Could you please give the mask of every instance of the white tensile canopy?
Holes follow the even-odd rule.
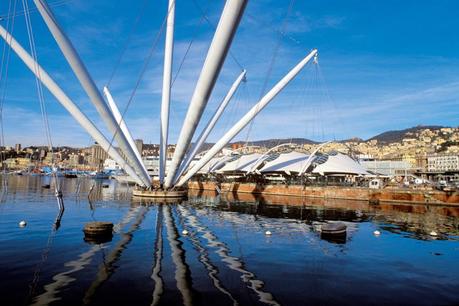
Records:
[[[321,175],[328,174],[344,174],[363,175],[367,175],[369,174],[364,167],[350,157],[340,153],[335,154],[337,155],[328,155],[327,160],[323,163],[316,166],[312,171],[312,173],[316,173]]]
[[[261,156],[262,158],[262,154],[256,153],[252,153],[254,154],[242,155],[237,159],[233,161],[226,163],[224,167],[215,172],[221,173],[228,172],[248,172]],[[263,157],[267,159],[267,156]]]
[[[271,172],[281,172],[290,173],[294,172],[299,173],[304,166],[309,156],[303,153],[292,151],[294,152],[280,154],[277,158],[273,160],[266,163],[258,172],[264,173]]]
[[[230,156],[224,155],[226,156],[221,156],[212,158],[205,166],[198,171],[199,174],[206,174],[219,169],[226,163],[234,159],[234,156]],[[193,165],[193,161],[190,165],[191,168]]]

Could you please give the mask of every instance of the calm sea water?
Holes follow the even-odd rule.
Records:
[[[57,229],[55,222],[59,212],[53,190],[41,188],[50,178],[26,176],[9,176],[8,192],[1,195],[0,214],[0,305],[79,305],[83,304],[104,305],[344,305],[459,305],[459,208],[416,205],[386,205],[370,206],[365,203],[346,201],[329,201],[275,197],[255,198],[250,195],[235,195],[191,194],[188,200],[181,203],[160,204],[131,198],[128,188],[113,181],[96,182],[88,179],[63,179],[65,212]],[[115,230],[112,240],[101,244],[85,241],[82,229],[85,223],[93,220],[114,222]],[[321,223],[343,221],[348,229],[346,238],[326,240],[318,233]],[[21,220],[27,220],[27,226],[21,229],[18,225]],[[433,230],[439,234],[436,238],[428,234]],[[381,236],[374,236],[374,230],[380,230]],[[264,235],[267,230],[272,232],[271,236]],[[189,235],[181,234],[185,228]]]

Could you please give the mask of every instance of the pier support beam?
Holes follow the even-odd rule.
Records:
[[[185,183],[215,156],[223,148],[265,107],[283,90],[288,83],[296,77],[296,76],[304,67],[317,53],[317,49],[314,49],[288,73],[256,104],[211,148],[179,181],[175,186],[181,186]]]
[[[11,35],[4,27],[0,26],[0,35],[25,64],[37,77],[43,84],[55,97],[73,117],[93,138],[108,154],[112,158],[132,177],[135,179],[137,184],[144,187],[148,186],[139,176],[120,154],[90,120],[63,91],[48,74],[27,52]]]
[[[210,46],[193,95],[180,133],[171,164],[168,171],[164,186],[166,188],[171,187],[178,168],[191,142],[193,136],[220,72],[229,49],[236,30],[238,26],[248,0],[227,0]]]
[[[51,10],[44,0],[34,0],[35,5],[69,64],[83,88],[96,108],[109,130],[112,134],[131,165],[138,173],[144,183],[143,185],[151,186],[151,180],[147,172],[143,171],[142,161],[138,159],[121,130],[114,117],[92,78],[80,58],[71,42],[61,28]]]

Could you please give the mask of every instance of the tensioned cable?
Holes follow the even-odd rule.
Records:
[[[132,102],[138,88],[148,67],[157,45],[159,39],[164,30],[167,20],[170,13],[170,9],[164,19],[156,36],[153,41],[153,43],[147,56],[144,61],[144,64],[140,72],[139,76],[137,80],[134,88],[128,100],[127,104],[122,113],[118,125],[120,126],[123,121],[126,114]],[[117,129],[113,135],[110,142],[109,149],[113,146],[113,142],[117,134],[119,129]]]
[[[339,112],[338,113],[336,104],[334,100],[331,96],[324,76],[322,72],[321,65],[317,64],[318,73],[320,84],[320,86],[324,93],[328,102],[332,104],[332,107],[335,111],[338,117],[337,119],[342,131],[348,132],[347,126],[344,123],[343,118],[341,112]],[[336,138],[336,135],[333,136]]]
[[[3,116],[3,109],[4,103],[6,96],[8,82],[8,78],[9,66],[11,54],[11,47],[9,43],[8,42],[5,67],[3,67],[4,59],[3,55],[2,58],[2,79],[3,77],[3,69],[4,71],[4,80],[2,84],[3,85],[2,90],[0,103],[1,125],[1,139],[3,146],[5,143],[4,135]],[[11,23],[9,23],[10,28],[9,29],[9,30],[11,34],[10,36],[5,38],[8,39],[9,37],[10,42],[11,42],[14,29],[15,22],[15,18],[12,18]],[[13,11],[13,17],[15,14],[16,10],[17,0],[14,0]]]
[[[26,12],[25,10],[17,12],[13,15],[7,14],[9,15],[0,15],[0,20],[5,20],[16,17],[24,15]],[[61,6],[73,1],[75,0],[57,0],[59,1],[52,2],[48,4],[48,6],[53,7]],[[33,13],[39,10],[36,8],[30,8],[32,9],[28,9],[27,13]]]
[[[36,51],[36,47],[34,38],[33,29],[30,17],[30,11],[28,5],[28,0],[22,0],[23,5],[25,14],[24,14],[28,36],[29,43],[31,51],[31,54],[34,60],[34,69],[36,73],[35,79],[40,106],[46,139],[48,143],[48,149],[51,154],[51,162],[53,169],[52,173],[54,177],[55,185],[55,190],[56,196],[61,196],[61,189],[60,184],[55,169],[55,163],[53,146],[48,117],[42,84],[40,70],[38,66],[38,56]]]
[[[1,94],[0,109],[0,146],[5,146],[4,130],[3,113],[4,100],[5,100],[7,88],[7,74],[9,63],[11,50],[11,46],[5,40],[4,42],[1,65],[0,72],[0,90],[4,89]],[[0,155],[0,160],[2,164],[3,169],[2,182],[2,191],[1,195],[0,202],[4,202],[8,189],[8,180],[6,176],[6,167],[3,162],[6,157],[3,149]],[[8,8],[8,15],[14,15],[16,10],[16,0],[14,0],[14,6],[12,6],[12,1],[10,0]],[[6,28],[12,33],[14,29],[14,19],[13,17],[11,24],[8,18]],[[3,88],[3,73],[5,61],[5,55],[7,52],[8,49],[8,54],[6,60],[6,70],[5,83]],[[12,38],[10,35],[10,40]]]
[[[5,55],[7,51],[7,47],[10,45],[5,42],[7,41],[3,41],[3,49],[1,61],[0,72],[0,89],[2,89],[3,82],[3,72],[5,61]],[[0,147],[5,145],[4,137],[3,122],[3,105],[4,99],[2,98],[0,102],[0,130],[1,128],[0,134],[1,132],[0,139]],[[9,0],[8,12],[8,16],[12,15],[11,9],[12,11],[12,0]],[[3,149],[0,155],[0,162],[2,162],[2,167],[3,165],[4,155]],[[10,28],[10,20],[8,17],[6,28],[10,31],[9,26]],[[3,166],[3,170],[4,174],[6,173],[6,170]],[[2,177],[2,182],[4,179],[4,177]]]
[[[266,75],[259,97],[259,99],[261,99],[265,93],[267,86],[273,70],[282,41],[282,37],[283,36],[279,35],[273,53]],[[284,17],[282,24],[280,33],[284,33],[286,29],[288,22],[287,22],[293,8],[295,1],[296,0],[291,0],[287,11],[285,16]],[[253,118],[250,122],[247,132],[246,138],[245,141],[245,146],[247,146],[248,141],[254,123],[254,119]]]
[[[107,82],[107,87],[110,87],[110,85],[116,73],[129,46],[132,40],[133,35],[135,30],[138,25],[139,22],[143,16],[145,11],[146,11],[146,7],[148,3],[148,0],[144,0],[140,8],[140,10],[128,34],[128,38],[127,38],[123,48],[119,56],[111,74]]]
[[[213,29],[216,30],[216,26],[211,22],[206,13],[197,2],[196,0],[193,0],[194,5],[195,5],[200,12],[202,16]],[[236,64],[241,70],[241,71],[245,69],[243,67],[240,63],[236,58],[233,53],[229,49],[229,54]]]

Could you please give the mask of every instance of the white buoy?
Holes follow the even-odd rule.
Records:
[[[184,235],[188,235],[189,232],[185,229],[182,231],[183,236]]]
[[[381,232],[377,230],[376,230],[372,233],[376,236],[382,235],[381,234]]]
[[[19,227],[25,227],[27,224],[27,222],[23,220],[19,222]]]
[[[438,236],[437,232],[433,231],[432,230],[429,234],[432,236]]]
[[[265,232],[265,235],[269,236],[272,235],[271,230],[270,232],[269,230]]]

